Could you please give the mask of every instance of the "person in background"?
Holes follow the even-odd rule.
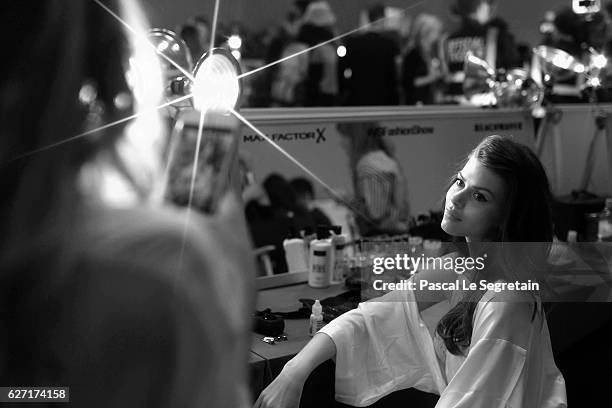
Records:
[[[263,193],[253,197],[246,203],[245,212],[253,242],[256,248],[272,245],[276,248],[270,254],[274,274],[288,272],[283,246],[283,242],[292,228],[298,231],[303,221],[301,217],[297,216],[297,212],[295,196],[291,187],[285,178],[279,174],[273,173],[266,177],[262,184]]]
[[[304,100],[303,106],[335,106],[338,93],[338,79],[337,75],[338,57],[333,43],[327,43],[308,52],[308,61],[306,75],[303,85]],[[302,24],[296,38],[297,42],[305,44],[306,49],[331,40],[334,36],[334,26],[337,20],[327,1],[316,1],[309,3],[301,20]]]
[[[465,164],[452,180],[445,196],[445,211],[441,226],[448,233],[465,241],[458,251],[442,258],[448,260],[463,256],[479,257],[488,255],[481,269],[471,268],[460,273],[459,269],[428,268],[421,270],[411,278],[415,289],[397,290],[367,302],[335,319],[321,329],[303,349],[285,365],[278,377],[261,393],[253,408],[285,408],[298,406],[304,384],[310,373],[320,364],[331,358],[335,359],[335,394],[338,401],[353,406],[368,406],[394,391],[411,387],[440,395],[436,408],[468,407],[473,408],[512,407],[564,408],[567,404],[565,382],[554,361],[546,317],[539,291],[500,290],[433,290],[429,284],[484,281],[500,283],[536,279],[537,271],[545,264],[552,240],[552,229],[549,186],[544,169],[535,154],[527,147],[504,137],[494,135],[486,138],[471,152]],[[434,305],[444,305],[443,315],[432,329],[422,320],[422,312]]]
[[[382,129],[376,123],[362,122],[349,122],[338,124],[338,128],[343,146],[347,152],[352,175],[354,195],[354,208],[357,225],[362,236],[403,233],[407,231],[410,215],[407,194],[406,178],[400,165],[393,154],[392,148],[381,133]]]
[[[312,230],[315,230],[318,225],[332,226],[332,223],[327,215],[323,211],[316,207],[314,200],[314,191],[312,183],[308,179],[301,177],[296,177],[290,181],[290,185],[295,194],[298,212],[303,213],[312,218],[311,225]]]
[[[190,24],[184,24],[180,29],[179,35],[185,43],[189,49],[194,65],[198,60],[203,55],[204,49],[201,43],[200,43],[198,30],[194,26]]]
[[[447,65],[448,77],[447,98],[449,102],[462,102],[463,98],[463,84],[465,77],[463,70],[465,58],[468,52],[472,52],[476,56],[485,60],[493,69],[517,67],[519,63],[517,50],[514,42],[514,38],[509,31],[506,23],[499,17],[493,18],[494,0],[456,0],[452,8],[453,13],[460,19],[460,26],[447,37],[445,47],[444,61]]]
[[[207,18],[201,15],[194,16],[192,25],[194,25],[198,32],[198,37],[199,43],[203,51],[207,51],[210,47],[211,39],[211,34],[212,36],[210,24]]]
[[[386,32],[382,21],[385,17],[385,6],[377,3],[368,10],[368,17],[371,24],[365,32],[349,36],[345,41],[346,55],[341,61],[340,71],[344,76],[342,82],[343,104],[353,106],[397,105],[399,101],[396,58],[400,52],[397,42]]]
[[[300,24],[300,19],[295,11],[289,11],[286,15],[284,20],[276,27],[271,29],[269,42],[267,48],[265,59],[265,65],[279,60],[283,55],[287,57],[292,50],[287,50],[287,46],[293,42],[298,32]],[[271,66],[264,71],[266,85],[262,91],[266,95],[263,97],[267,100],[266,104],[289,104],[290,101],[281,100],[287,95],[287,92],[276,91],[280,93],[279,101],[272,98],[272,87],[281,85],[274,85],[275,81],[279,81],[279,70],[286,67],[287,64],[276,64]],[[284,75],[289,75],[289,73],[284,73]],[[289,53],[284,52],[289,51]]]
[[[246,388],[253,292],[254,262],[240,205],[235,192],[222,196],[216,216],[204,217],[192,212],[187,223],[185,211],[164,205],[159,193],[163,184],[163,147],[167,143],[154,107],[160,103],[163,87],[156,54],[94,1],[50,0],[41,2],[3,2],[0,6],[0,25],[20,39],[4,44],[11,58],[5,61],[0,79],[0,116],[5,119],[0,124],[0,182],[3,191],[0,200],[0,361],[0,383],[4,386],[68,386],[71,407],[244,407],[248,402]],[[146,22],[137,2],[126,0],[104,0],[102,4],[117,14],[137,32],[147,31]],[[134,120],[103,129],[98,127],[139,113]],[[126,67],[135,81],[126,83]],[[22,24],[25,15],[36,28]]]
[[[295,1],[297,15],[293,15],[294,19],[286,21],[277,42],[281,42],[282,48],[270,50],[279,54],[274,60],[287,58],[269,73],[271,77],[270,98],[273,106],[330,106],[335,104],[338,91],[337,64],[337,57],[336,52],[332,44],[325,44],[307,52],[308,48],[330,40],[334,37],[333,29],[336,19],[328,3],[324,1]]]
[[[442,23],[436,16],[425,14],[420,14],[413,23],[413,30],[408,47],[402,62],[402,86],[404,97],[404,102],[409,105],[424,104],[432,104],[436,102],[436,94],[444,77],[443,68],[441,62],[441,47]]]

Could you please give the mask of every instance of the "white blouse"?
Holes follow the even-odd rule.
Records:
[[[554,361],[546,319],[538,302],[538,310],[533,320],[533,300],[529,295],[486,292],[475,310],[471,345],[466,356],[456,356],[443,349],[444,361],[438,362],[435,343],[444,346],[440,340],[435,342],[419,313],[413,291],[393,291],[384,296],[361,304],[357,308],[335,319],[320,330],[332,338],[336,346],[336,377],[335,384],[336,400],[354,406],[367,406],[394,391],[411,387],[440,395],[436,408],[553,408],[567,407],[565,382]],[[505,301],[498,301],[501,295]]]

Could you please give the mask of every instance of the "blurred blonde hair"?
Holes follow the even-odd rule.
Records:
[[[443,27],[441,20],[437,17],[433,15],[424,13],[419,15],[414,19],[412,23],[411,32],[407,46],[407,50],[411,50],[414,48],[423,46],[422,41],[425,33],[429,30],[438,29],[441,35]]]

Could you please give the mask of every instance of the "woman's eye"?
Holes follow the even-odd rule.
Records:
[[[485,196],[483,194],[479,193],[474,193],[474,198],[478,201],[482,202],[486,202],[487,200]]]
[[[454,184],[459,187],[463,187],[464,185],[464,184],[463,180],[459,178],[455,178]]]

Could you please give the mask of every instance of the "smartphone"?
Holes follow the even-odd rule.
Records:
[[[238,162],[237,164],[239,123],[235,116],[228,113],[212,110],[205,111],[202,117],[200,112],[195,110],[187,110],[180,113],[174,126],[171,136],[166,181],[166,199],[180,206],[185,206],[189,205],[204,213],[215,213],[220,199],[228,191],[235,187],[237,180]],[[201,126],[201,137],[197,137]],[[193,192],[190,191],[193,182]]]

